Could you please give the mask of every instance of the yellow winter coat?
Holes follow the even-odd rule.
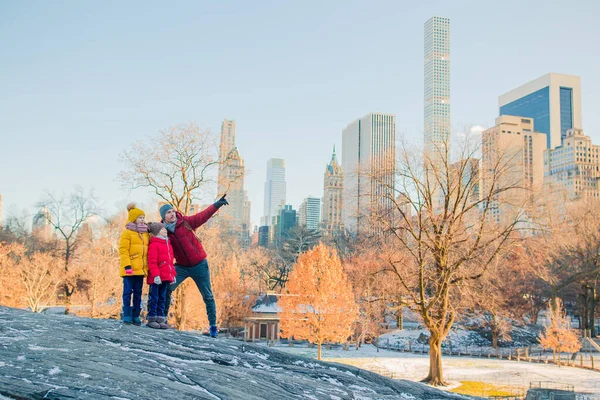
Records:
[[[149,238],[148,233],[141,233],[127,229],[125,229],[122,234],[119,242],[120,266],[120,277],[129,276],[125,274],[125,268],[128,264],[132,267],[133,275],[146,276],[148,268],[147,261]]]

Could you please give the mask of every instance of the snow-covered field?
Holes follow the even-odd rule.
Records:
[[[444,374],[446,379],[453,382],[464,381],[474,381],[509,387],[525,389],[529,387],[529,383],[535,381],[552,381],[565,384],[572,384],[578,393],[592,393],[598,395],[589,398],[600,398],[600,372],[570,367],[560,367],[553,365],[470,357],[454,357],[444,356],[443,361]],[[353,347],[346,351],[339,349],[328,350],[323,347],[323,360],[328,361],[349,364],[369,370],[377,371],[386,370],[394,373],[396,378],[418,381],[424,378],[428,371],[429,356],[425,354],[418,354],[406,353],[383,350],[378,351],[373,345],[366,345],[357,350]],[[282,351],[313,358],[317,357],[317,347],[309,348],[305,345],[290,347],[284,344],[278,344],[275,348]]]

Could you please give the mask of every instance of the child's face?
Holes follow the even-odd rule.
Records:
[[[144,215],[140,215],[135,221],[136,224],[141,224],[145,223],[145,217]]]
[[[167,230],[164,226],[159,232],[159,235],[163,237],[167,237]]]

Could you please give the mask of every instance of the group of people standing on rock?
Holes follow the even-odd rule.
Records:
[[[162,205],[159,210],[161,221],[146,223],[144,211],[136,207],[135,203],[131,203],[127,206],[128,220],[119,242],[120,264],[120,275],[123,279],[123,292],[122,321],[127,324],[141,325],[141,299],[144,280],[150,285],[147,310],[147,326],[156,329],[166,329],[170,327],[167,321],[172,292],[187,278],[193,279],[203,298],[210,326],[209,333],[211,337],[218,337],[218,331],[216,323],[216,306],[211,286],[207,255],[200,241],[194,231],[205,223],[224,205],[229,205],[224,194],[219,200],[202,211],[186,217],[168,204]]]

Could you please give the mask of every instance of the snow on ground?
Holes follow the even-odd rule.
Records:
[[[429,332],[421,326],[417,325],[408,329],[399,330],[395,330],[380,336],[379,342],[381,346],[408,349],[410,344],[412,349],[417,349],[428,348],[428,344]],[[454,326],[442,344],[443,348],[448,349],[452,347],[453,351],[462,350],[492,351],[491,342],[477,331],[466,329],[460,326]],[[527,347],[532,345],[537,346],[536,335],[527,329],[520,327],[513,327],[513,335],[516,340],[509,343],[510,347]]]
[[[461,381],[474,381],[525,389],[529,387],[529,383],[535,381],[551,381],[574,385],[576,392],[600,394],[600,372],[571,367],[559,367],[555,365],[470,357],[457,357],[443,356],[443,363],[444,375],[446,379],[454,382]],[[376,371],[386,370],[394,373],[396,378],[414,381],[419,381],[427,375],[429,364],[429,355],[380,350],[378,352],[375,346],[366,345],[357,350],[353,347],[346,351],[340,348],[328,350],[323,346],[323,360],[352,365],[369,370]],[[292,348],[282,343],[275,346],[278,350],[317,359],[317,347],[309,348],[305,345],[296,345]]]

